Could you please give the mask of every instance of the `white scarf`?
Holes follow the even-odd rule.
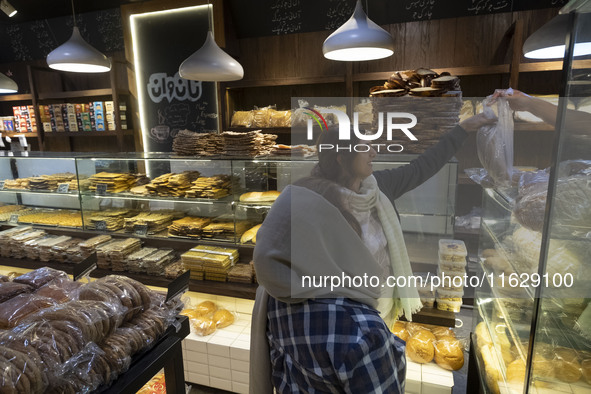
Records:
[[[359,193],[347,190],[346,199],[347,204],[356,212],[365,212],[369,215],[371,210],[375,207],[388,244],[388,249],[392,272],[395,277],[402,276],[408,278],[413,275],[398,216],[388,197],[379,189],[376,178],[372,175],[362,181]],[[413,313],[418,312],[422,307],[417,289],[413,287],[395,287],[392,300],[379,299],[378,309],[385,320],[390,314],[394,319],[404,315],[406,319],[410,321]]]

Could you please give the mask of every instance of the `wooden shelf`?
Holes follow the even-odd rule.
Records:
[[[32,99],[32,95],[30,94],[10,94],[6,95],[0,95],[0,102],[17,101],[31,101]]]
[[[514,124],[514,130],[519,132],[530,131],[542,131],[553,132],[555,131],[555,127],[546,123],[536,123],[522,122],[516,121]]]
[[[225,131],[244,132],[260,130],[263,134],[264,133],[270,134],[268,133],[277,134],[291,134],[293,128],[289,127],[285,127],[265,128],[239,127],[229,127],[224,130]]]
[[[0,134],[4,137],[11,137],[11,138],[20,136],[22,135],[26,137],[31,137],[36,138],[38,135],[38,133],[29,132],[25,133],[13,132],[0,132]]]
[[[117,136],[120,132],[124,135],[133,135],[134,130],[130,129],[124,130],[117,130],[95,131],[90,131],[68,132],[45,132],[44,136],[53,138],[54,137],[96,137],[113,136]]]
[[[225,85],[225,89],[247,88],[254,87],[285,86],[290,85],[320,84],[327,83],[345,83],[345,76],[333,76],[331,77],[320,77],[298,78],[288,78],[264,80],[243,80]]]
[[[38,100],[64,99],[69,98],[82,98],[86,97],[107,96],[113,96],[113,90],[109,88],[105,89],[97,89],[74,91],[57,92],[45,93],[38,93]]]
[[[453,75],[461,76],[474,75],[484,75],[489,74],[510,73],[510,66],[507,64],[501,64],[503,65],[483,66],[453,67],[447,68],[433,68],[432,70],[438,73],[446,71]],[[363,81],[386,80],[392,75],[392,72],[377,72],[373,73],[362,73],[353,75],[353,81]]]

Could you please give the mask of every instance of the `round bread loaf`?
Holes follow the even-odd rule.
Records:
[[[203,316],[207,315],[212,314],[217,310],[217,307],[213,302],[209,301],[204,301],[197,305],[195,309],[198,316]]]
[[[410,337],[406,343],[406,355],[413,361],[419,363],[427,363],[433,360],[434,356],[434,345],[435,337],[429,330],[420,330]]]
[[[526,365],[521,358],[517,358],[517,359],[508,364],[506,370],[507,377],[507,381],[513,383],[523,383],[525,380]]]
[[[455,334],[453,330],[449,327],[445,327],[437,326],[432,328],[431,327],[431,332],[434,334],[437,339],[439,339],[443,337],[450,337],[455,338]]]
[[[233,314],[227,310],[225,309],[219,309],[214,313],[213,318],[213,320],[216,324],[217,329],[218,328],[224,328],[234,323],[235,318]]]
[[[391,331],[394,335],[406,342],[407,341],[409,337],[409,333],[404,322],[398,321],[393,324]]]
[[[439,337],[435,345],[435,353],[434,358],[436,363],[441,367],[448,370],[460,370],[464,364],[464,353],[460,342],[455,338],[450,336],[448,337]]]
[[[198,335],[202,336],[206,336],[212,334],[216,330],[216,326],[215,322],[211,319],[207,317],[202,316],[192,321],[193,327]]]

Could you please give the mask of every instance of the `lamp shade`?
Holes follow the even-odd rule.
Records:
[[[215,42],[212,32],[210,30],[202,47],[181,63],[179,70],[179,75],[183,78],[191,80],[208,81],[233,81],[242,79],[244,75],[243,67],[233,58],[221,49]]]
[[[569,19],[569,14],[559,14],[528,37],[523,46],[524,57],[535,59],[544,59],[563,58],[565,54],[565,45],[566,35],[570,32]],[[581,13],[578,18],[579,24],[574,49],[574,57],[582,56],[591,54],[591,13]]]
[[[69,40],[49,53],[46,60],[50,68],[65,71],[91,73],[106,72],[110,70],[111,66],[110,60],[106,56],[86,42],[80,34],[78,27],[74,26],[72,35]]]
[[[3,73],[0,73],[0,94],[11,93],[15,93],[18,91],[18,87],[15,81],[14,81]]]
[[[322,48],[325,57],[332,60],[347,61],[357,61],[381,59],[392,55],[394,50],[394,42],[392,36],[385,30],[369,19],[363,9],[360,0],[358,0],[353,14],[350,19],[335,31],[325,40]]]

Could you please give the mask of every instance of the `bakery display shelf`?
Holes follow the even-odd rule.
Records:
[[[14,189],[4,188],[0,189],[0,193],[15,193],[23,195],[32,194],[30,195],[39,194],[52,195],[69,196],[73,196],[78,197],[78,190],[69,191],[64,193],[56,190],[34,190],[18,189]]]
[[[7,132],[3,131],[5,132],[0,132],[0,134],[4,137],[10,137],[12,138],[21,136],[28,137],[32,137],[36,138],[38,135],[38,133],[36,132],[28,132],[24,133],[20,132]]]
[[[233,204],[234,197],[231,195],[218,199],[198,198],[173,197],[150,195],[138,195],[124,192],[120,193],[105,193],[103,196],[89,191],[85,191],[80,193],[83,198],[108,199],[130,200],[143,201],[152,201],[175,202],[187,202],[199,204]]]
[[[166,392],[173,393],[185,393],[185,383],[183,363],[182,340],[190,334],[190,327],[188,318],[184,316],[177,316],[171,327],[170,325],[160,339],[148,350],[133,357],[129,369],[124,373],[118,376],[116,380],[108,387],[99,387],[94,393],[117,394],[136,393],[154,376],[163,368],[165,372],[165,376]]]
[[[291,127],[251,127],[236,126],[232,127],[226,127],[223,131],[245,132],[252,131],[260,131],[264,133],[279,134],[289,134],[293,131]]]

